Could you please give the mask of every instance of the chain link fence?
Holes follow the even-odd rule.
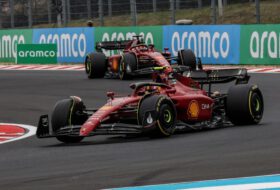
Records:
[[[278,11],[280,8],[280,0],[82,0],[0,0],[0,28],[52,27],[71,26],[86,26],[86,24],[95,26],[138,25],[160,25],[175,24],[176,20],[183,19],[191,19],[194,24],[242,24],[265,23],[280,23],[280,15]]]

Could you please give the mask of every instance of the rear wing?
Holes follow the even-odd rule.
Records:
[[[235,69],[220,69],[206,70],[202,70],[188,71],[183,74],[188,77],[189,77],[203,85],[204,84],[224,83],[230,82],[236,80],[236,83],[239,84],[244,84],[249,82],[250,77],[247,73],[247,69],[243,68],[237,68]]]
[[[126,48],[132,41],[130,40],[124,40],[122,41],[112,41],[100,42],[96,42],[96,44],[95,48],[97,52],[99,52],[103,50],[101,49],[110,50],[122,50]]]

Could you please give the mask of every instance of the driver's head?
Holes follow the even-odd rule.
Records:
[[[134,39],[131,45],[133,47],[138,45],[139,43],[140,45],[139,40],[135,39],[135,41]]]

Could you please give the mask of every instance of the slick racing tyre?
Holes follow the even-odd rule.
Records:
[[[178,53],[178,64],[181,65],[187,66],[192,70],[196,70],[196,57],[192,50],[190,49],[182,49],[184,50],[179,50]]]
[[[168,97],[161,95],[152,95],[144,97],[140,102],[140,105],[138,109],[138,120],[139,124],[143,126],[143,127],[151,125],[154,125],[149,127],[152,130],[149,130],[150,136],[155,137],[155,136],[160,137],[164,137],[172,135],[175,129],[176,117],[177,116],[175,107],[173,103]]]
[[[226,107],[226,113],[231,122],[236,125],[244,125],[257,124],[261,121],[263,114],[264,106],[263,97],[261,92],[259,88],[255,85],[241,84],[242,85],[237,85],[233,86],[229,89],[227,98]]]
[[[133,79],[131,73],[136,70],[137,66],[137,60],[135,55],[131,53],[125,53],[122,58],[121,61],[119,68],[119,76],[121,80]]]
[[[51,121],[52,127],[53,132],[55,133],[60,129],[63,127],[67,126],[78,125],[82,125],[87,119],[87,115],[83,114],[83,109],[84,111],[85,107],[82,101],[77,97],[70,97],[72,98],[62,100],[57,102],[52,113]],[[84,137],[76,136],[57,136],[56,138],[60,141],[66,143],[75,143],[80,142],[83,138]]]
[[[85,61],[85,70],[87,74],[88,78],[92,79],[93,78],[100,78],[104,77],[106,70],[106,56],[102,53],[92,53],[88,55],[87,54]]]

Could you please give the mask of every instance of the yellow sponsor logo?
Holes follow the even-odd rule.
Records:
[[[196,100],[192,100],[189,104],[187,113],[189,118],[197,118],[199,114],[200,109],[199,108],[198,102]]]
[[[104,106],[99,109],[102,110],[108,110],[112,108],[112,106],[108,105],[104,105]]]

